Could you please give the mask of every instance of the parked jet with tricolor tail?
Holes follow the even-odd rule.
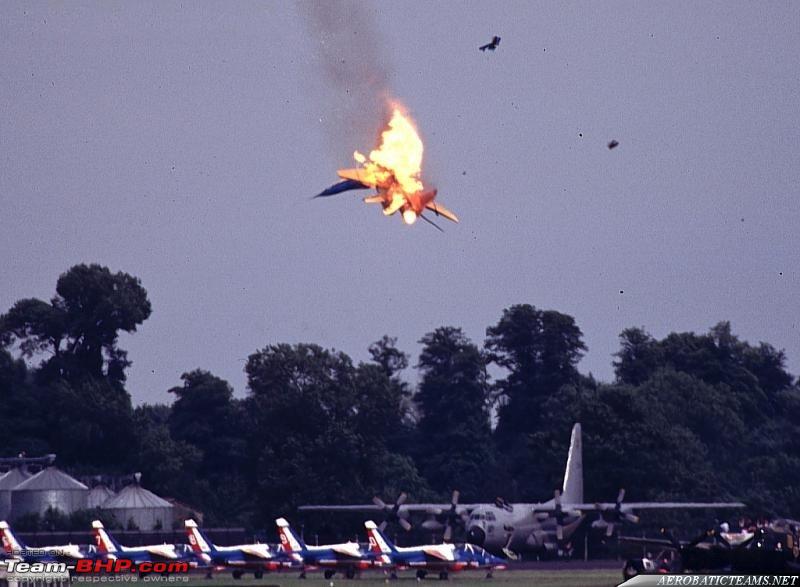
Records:
[[[295,535],[286,519],[276,518],[281,546],[286,554],[293,556],[299,556],[302,562],[301,578],[305,578],[306,571],[315,568],[323,568],[325,579],[330,579],[338,571],[343,570],[346,577],[350,579],[354,578],[357,572],[377,566],[381,563],[370,553],[364,553],[358,543],[354,542],[327,545],[313,546],[306,545],[302,539]]]
[[[217,546],[202,531],[193,519],[185,520],[185,525],[188,541],[194,553],[209,565],[233,569],[232,575],[234,579],[240,579],[246,571],[252,571],[256,579],[260,579],[265,571],[275,571],[299,567],[299,556],[297,561],[282,553],[274,553],[267,544],[260,543],[229,546]]]
[[[69,562],[79,559],[85,558],[78,545],[71,544],[56,546],[28,547],[15,535],[7,521],[0,521],[0,538],[3,548],[3,554],[5,558],[21,560],[25,562]]]
[[[383,564],[391,569],[392,577],[396,578],[396,571],[408,568],[416,569],[416,578],[424,579],[428,572],[438,572],[440,579],[447,579],[449,572],[485,569],[490,578],[493,570],[506,568],[503,560],[490,554],[482,548],[469,544],[458,545],[450,543],[404,547],[395,546],[373,521],[370,520],[364,523],[368,534],[370,549],[379,557]]]
[[[93,533],[98,553],[106,559],[126,559],[135,562],[154,562],[184,560],[193,566],[198,566],[198,561],[194,554],[190,556],[179,554],[173,544],[164,544],[129,547],[123,546],[108,533],[101,521],[97,520],[92,522]]]

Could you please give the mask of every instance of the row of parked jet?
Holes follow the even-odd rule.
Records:
[[[161,544],[131,547],[121,545],[104,527],[101,521],[93,521],[92,526],[95,544],[84,549],[74,544],[29,548],[14,533],[7,522],[0,521],[0,534],[5,557],[31,563],[40,562],[71,562],[85,558],[106,560],[127,559],[137,564],[144,562],[186,562],[193,568],[206,570],[209,575],[214,571],[231,569],[234,578],[239,579],[247,572],[253,573],[256,578],[261,578],[265,572],[298,570],[304,579],[307,571],[320,569],[328,580],[339,571],[350,579],[366,569],[384,570],[394,579],[398,570],[412,569],[420,580],[430,573],[438,573],[439,579],[447,579],[450,572],[465,570],[484,570],[489,577],[494,570],[505,568],[504,560],[490,554],[482,548],[469,544],[446,543],[408,547],[397,547],[372,520],[365,522],[369,547],[365,550],[356,542],[322,545],[307,545],[292,529],[286,519],[278,518],[276,522],[281,545],[275,550],[262,543],[221,546],[214,544],[192,519],[184,521],[189,545]]]

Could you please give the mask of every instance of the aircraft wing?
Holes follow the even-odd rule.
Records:
[[[342,544],[332,545],[329,547],[335,552],[342,555],[347,556],[358,559],[363,557],[363,555],[359,548],[358,544],[352,543],[346,543]]]
[[[345,191],[356,189],[365,189],[370,187],[354,179],[347,179],[333,185],[319,193],[314,198],[331,196]]]
[[[367,187],[375,188],[378,184],[378,180],[375,176],[375,174],[363,168],[352,168],[348,169],[340,169],[337,173],[342,179],[355,181]]]
[[[174,560],[178,557],[173,546],[165,544],[166,545],[150,545],[142,548],[152,556],[158,557],[169,560]]]
[[[454,560],[453,550],[447,545],[438,545],[430,545],[423,547],[422,552],[428,557],[435,560],[452,561]]]
[[[442,216],[456,223],[460,222],[459,221],[456,215],[452,212],[448,210],[443,206],[435,201],[430,201],[426,206],[427,209],[432,211],[438,216]]]
[[[318,511],[341,512],[383,512],[384,508],[371,503],[369,504],[327,505],[328,504],[308,505],[302,505],[297,508],[301,511]],[[430,514],[438,514],[450,509],[452,507],[450,503],[416,503],[412,504],[404,504],[399,507],[399,512],[419,513]],[[459,504],[456,509],[456,513],[470,512],[481,504]]]
[[[621,504],[622,511],[636,510],[659,509],[712,509],[735,508],[743,508],[747,506],[741,502],[625,502]],[[618,504],[614,502],[603,502],[599,503],[574,503],[570,504],[566,503],[562,504],[563,510],[596,511],[614,510]],[[549,502],[542,504],[531,504],[532,508],[539,512],[555,511],[558,507],[553,503]]]

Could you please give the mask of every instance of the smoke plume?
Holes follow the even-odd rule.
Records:
[[[343,147],[365,150],[372,148],[388,118],[389,76],[376,16],[379,5],[351,0],[325,1],[301,0],[298,4],[299,11],[311,31],[317,63],[323,76],[330,86],[330,100],[319,106],[319,116],[332,143],[340,151]]]

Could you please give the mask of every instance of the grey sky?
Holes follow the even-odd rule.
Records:
[[[658,337],[674,330],[704,331],[719,320],[730,319],[735,333],[753,342],[764,340],[787,350],[791,371],[800,372],[798,238],[800,179],[800,4],[795,2],[411,3],[363,4],[357,18],[331,23],[331,32],[361,22],[382,45],[362,62],[384,65],[392,93],[408,106],[425,140],[424,178],[438,187],[440,200],[463,219],[443,234],[420,222],[410,228],[361,203],[357,193],[315,202],[308,197],[336,181],[335,169],[352,164],[352,151],[372,148],[375,120],[344,121],[364,80],[330,80],[320,60],[332,52],[300,8],[282,3],[34,3],[0,3],[0,312],[22,297],[51,297],[58,275],[78,262],[97,262],[140,277],[153,303],[153,314],[134,336],[120,340],[134,362],[127,385],[136,402],[170,401],[166,392],[184,371],[202,366],[245,390],[244,358],[267,343],[310,341],[365,359],[367,344],[385,334],[398,336],[400,347],[416,355],[418,338],[438,325],[460,325],[478,343],[507,305],[524,302],[574,315],[590,349],[580,368],[608,381],[621,329],[641,325]],[[346,76],[359,71],[360,42],[343,48]],[[476,50],[496,33],[503,40],[495,54]],[[605,145],[612,138],[621,142],[612,152]]]

